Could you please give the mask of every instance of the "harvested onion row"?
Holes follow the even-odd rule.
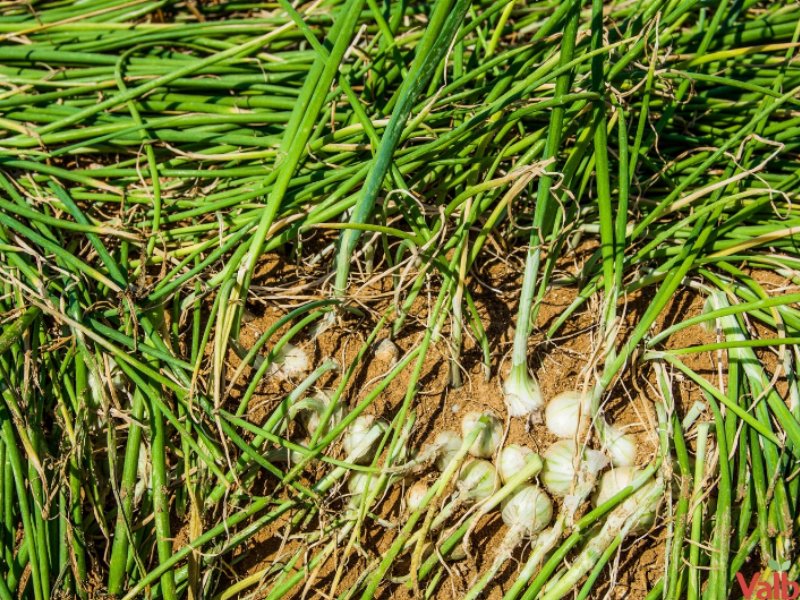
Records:
[[[473,524],[477,523],[481,516],[495,509],[520,486],[535,477],[541,469],[542,463],[535,454],[533,460],[529,459],[521,470],[512,477],[499,489],[483,502],[481,512],[468,515],[466,519],[466,523],[461,526],[460,530],[463,534]],[[442,542],[437,542],[435,551],[423,553],[426,557],[420,573],[427,573],[433,564],[439,561],[439,553],[443,552],[441,548]],[[456,542],[445,554],[445,558],[457,560],[464,556]],[[422,531],[418,529],[406,542],[402,551],[406,551],[415,546],[420,539]],[[360,579],[366,578],[378,565],[381,559],[377,559],[365,570]],[[423,546],[427,546],[427,542],[423,542]]]
[[[559,600],[567,596],[581,578],[592,569],[608,547],[619,537],[623,539],[628,535],[647,525],[651,520],[659,503],[662,499],[664,491],[664,481],[660,476],[649,481],[629,498],[609,514],[600,530],[588,541],[569,569],[557,580],[546,588],[541,600]]]
[[[471,600],[478,597],[512,555],[523,539],[533,539],[533,551],[525,570],[537,564],[560,537],[566,525],[570,525],[575,512],[593,490],[599,473],[610,462],[602,452],[588,448],[582,448],[571,439],[562,439],[551,446],[545,454],[544,463],[528,448],[512,444],[497,452],[502,436],[502,422],[490,413],[468,413],[462,421],[463,439],[451,432],[443,432],[415,458],[399,467],[390,467],[380,476],[356,472],[348,480],[351,510],[368,505],[385,485],[379,481],[402,476],[432,462],[450,474],[463,459],[465,451],[474,456],[459,469],[456,490],[447,503],[434,514],[432,500],[440,495],[450,478],[444,472],[432,489],[420,481],[409,488],[406,498],[407,509],[412,513],[427,512],[421,528],[403,544],[406,549],[415,548],[412,558],[411,580],[416,587],[418,567],[423,559],[431,556],[433,546],[425,533],[439,530],[459,508],[485,502],[486,506],[471,516],[464,540],[466,545],[470,531],[485,513],[498,504],[491,502],[501,481],[508,485],[521,472],[528,472],[528,478],[543,469],[541,476],[544,484],[553,495],[562,498],[561,511],[555,524],[547,530],[553,518],[553,503],[544,491],[536,486],[519,481],[503,497],[501,514],[508,529],[489,569],[474,581],[466,597]],[[343,444],[349,461],[359,465],[370,462],[375,455],[375,444],[385,433],[387,425],[371,416],[361,415],[352,422],[345,433]],[[570,428],[577,420],[583,409],[581,396],[571,393],[557,398],[558,402],[548,404],[545,419],[549,429],[557,428],[560,435],[573,435],[577,432]],[[289,416],[298,417],[310,435],[320,426],[318,416],[327,411],[327,396],[318,394],[296,404]],[[616,526],[617,534],[600,535],[588,552],[608,537],[612,538],[624,529],[624,534],[646,520],[637,511],[637,523],[626,520],[632,504],[630,499],[615,510],[606,522],[608,529]],[[604,475],[595,498],[603,502],[614,484],[628,484],[634,471],[625,466]],[[363,517],[354,515],[321,553],[327,555],[344,538]],[[608,425],[605,439],[614,442],[623,437]],[[482,457],[491,457],[497,454],[497,469]],[[570,418],[560,419],[555,408],[561,408]],[[334,412],[333,425],[342,417]],[[342,575],[338,569],[335,581]],[[352,536],[346,554],[352,546]],[[623,525],[615,525],[622,518]]]

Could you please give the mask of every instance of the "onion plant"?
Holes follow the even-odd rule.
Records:
[[[637,536],[663,557],[648,598],[728,598],[745,566],[767,578],[778,568],[800,578],[797,547],[800,440],[800,217],[799,202],[800,8],[791,2],[437,0],[411,3],[367,0],[176,2],[157,0],[38,1],[0,6],[0,598],[231,598],[243,593],[277,599],[312,591],[343,598],[399,594],[402,585],[428,598],[469,580],[465,597],[598,598]],[[585,341],[584,365],[555,385],[548,372],[558,345],[575,334]],[[447,381],[441,407],[432,408],[431,381]],[[464,424],[458,434],[440,425],[451,409]],[[465,558],[469,577],[459,579],[448,563]],[[491,523],[502,525],[503,543],[486,542]],[[450,391],[460,386],[471,405],[456,407]],[[546,308],[554,295],[569,302],[554,316]],[[496,395],[473,394],[475,376]],[[509,331],[500,304],[515,314]],[[618,419],[639,410],[640,424]],[[246,571],[245,548],[258,565]]]

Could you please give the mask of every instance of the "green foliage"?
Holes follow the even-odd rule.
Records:
[[[663,574],[649,597],[727,599],[735,573],[750,559],[797,579],[800,569],[795,544],[800,492],[800,308],[800,116],[800,8],[793,2],[658,0],[627,2],[440,0],[432,3],[331,0],[302,5],[281,1],[39,0],[0,5],[0,599],[67,597],[231,598],[260,586],[266,597],[279,598],[315,581],[316,569],[345,556],[333,569],[335,595],[351,599],[405,584],[431,596],[444,586],[450,570],[441,564],[479,524],[474,512],[436,533],[437,555],[424,547],[435,513],[377,515],[379,499],[400,479],[434,347],[448,353],[452,387],[462,384],[460,358],[467,338],[480,348],[486,374],[504,378],[502,340],[480,310],[488,269],[500,258],[521,274],[510,297],[516,316],[512,365],[533,372],[548,345],[531,343],[532,330],[556,344],[570,318],[595,306],[593,363],[587,365],[593,427],[609,397],[627,396],[629,380],[650,373],[659,444],[645,471],[665,489],[657,527],[666,543]],[[628,528],[611,528],[624,495],[533,542],[504,590],[506,600],[577,590],[580,598],[594,597],[617,551],[626,552]],[[341,365],[328,356],[286,384],[288,391],[265,409],[255,399],[260,385],[279,376],[283,356],[338,322],[364,333],[354,361]],[[371,463],[354,465],[337,450],[341,434],[358,416],[375,412],[381,393],[400,380],[407,384]],[[426,295],[425,327],[414,347],[362,394],[354,394],[376,339],[403,333]],[[307,543],[245,577],[241,551],[261,531],[279,524]],[[303,438],[289,416],[313,387],[328,387],[323,427]],[[247,348],[238,337],[243,321],[271,293],[286,311]],[[540,331],[537,315],[547,292],[556,287],[570,289],[574,302]],[[258,273],[276,260],[306,273],[308,280],[262,288]],[[341,507],[342,482],[353,471],[371,474],[375,485],[353,506]],[[364,528],[384,527],[393,540],[386,555],[361,557]],[[676,392],[686,385],[703,399],[699,421],[687,419]],[[683,347],[681,333],[709,324],[714,342]],[[431,511],[441,508],[452,472],[430,488]],[[675,308],[684,295],[708,300],[702,315]],[[578,245],[591,256],[575,271],[564,271]],[[486,503],[493,508],[512,490],[505,486]],[[386,285],[377,299],[364,293],[376,281]],[[403,556],[410,556],[410,573],[393,572]],[[342,570],[356,564],[359,576],[344,583]],[[707,357],[711,371],[690,359]]]

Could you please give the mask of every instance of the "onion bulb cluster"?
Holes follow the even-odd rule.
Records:
[[[545,425],[552,434],[561,439],[575,439],[578,433],[578,428],[582,417],[586,416],[590,409],[588,397],[575,390],[568,390],[557,395],[548,402],[545,411]],[[602,448],[608,455],[613,466],[632,466],[636,460],[637,449],[635,440],[630,434],[626,434],[619,428],[600,419],[597,427]]]
[[[575,390],[557,395],[543,408],[545,425],[558,439],[539,457],[532,449],[520,444],[503,445],[504,425],[500,418],[490,412],[469,412],[462,418],[460,435],[451,431],[443,431],[408,463],[389,469],[390,476],[352,472],[347,483],[352,507],[387,484],[405,478],[427,466],[434,466],[440,473],[437,479],[416,479],[409,482],[404,495],[404,511],[420,514],[437,506],[433,516],[415,536],[415,553],[425,555],[439,542],[428,534],[439,532],[461,511],[478,506],[474,522],[479,523],[482,512],[499,509],[507,530],[490,569],[468,590],[467,600],[476,598],[525,538],[547,550],[571,522],[579,507],[591,497],[596,506],[603,504],[634,481],[640,472],[635,469],[636,445],[632,437],[604,421],[598,423],[598,446],[593,448],[578,441],[579,423],[588,416],[589,401]],[[374,461],[378,447],[389,427],[385,422],[370,415],[360,415],[345,430],[341,443],[348,462],[365,465]],[[341,414],[331,410],[328,395],[319,393],[301,402],[295,412],[307,433],[312,434],[322,426],[322,414],[332,413],[328,426],[339,421]],[[647,484],[619,505],[630,510],[650,492]],[[635,525],[642,527],[649,525],[655,517],[655,511],[640,515],[638,510]],[[525,389],[533,389],[532,378],[516,382]],[[451,496],[439,504],[445,489],[452,489]],[[553,525],[555,512],[560,515]]]

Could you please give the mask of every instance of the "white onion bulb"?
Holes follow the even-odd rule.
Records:
[[[434,441],[434,445],[437,449],[437,457],[435,462],[436,468],[440,471],[444,471],[454,458],[461,446],[462,440],[460,436],[454,432],[450,431],[443,431],[438,434]]]
[[[377,475],[361,472],[352,472],[348,480],[348,490],[351,495],[350,504],[358,504],[362,496],[374,489],[378,485],[379,479]]]
[[[540,477],[541,481],[549,492],[555,496],[560,497],[566,496],[570,491],[575,475],[573,464],[573,458],[575,445],[573,440],[564,439],[557,442],[550,446],[543,454],[544,464]]]
[[[632,435],[624,433],[614,426],[606,423],[602,430],[602,442],[611,459],[612,464],[617,467],[630,466],[634,464],[636,459],[637,449],[636,442]]]
[[[307,398],[296,405],[299,410],[292,411],[290,408],[290,415],[294,412],[299,414],[299,420],[308,434],[311,435],[318,429],[321,417],[325,410],[325,403],[322,397],[317,396]]]
[[[375,358],[386,365],[393,366],[397,363],[399,356],[399,349],[395,343],[389,338],[384,338],[377,346],[374,353]]]
[[[604,473],[598,486],[594,499],[594,505],[599,506],[605,503],[632,483],[643,472],[632,467],[618,467]],[[627,498],[621,505],[623,509],[631,512],[638,508],[656,482],[652,479],[646,483],[638,490]],[[652,524],[655,518],[656,505],[652,505],[651,510],[646,511],[641,517],[635,530],[648,527]]]
[[[488,422],[479,434],[469,449],[469,453],[474,456],[480,458],[487,458],[493,456],[500,444],[503,432],[503,426],[501,421],[494,415],[490,413],[470,412],[462,418],[462,434],[465,440],[476,427],[480,426],[478,422],[484,416]]]
[[[406,504],[409,512],[413,512],[419,509],[422,505],[423,500],[429,489],[425,483],[421,481],[418,481],[409,487],[406,494]]]
[[[377,442],[387,429],[385,423],[371,415],[361,415],[352,422],[344,436],[343,445],[348,460],[356,464],[366,464],[374,458]]]
[[[524,485],[502,501],[501,515],[505,524],[512,528],[522,528],[525,533],[530,536],[542,530],[551,522],[553,515],[553,504],[545,492],[535,485]]]
[[[504,398],[510,417],[523,417],[539,412],[544,404],[540,387],[535,377],[529,373],[525,365],[518,365],[512,368],[503,386]]]
[[[609,500],[615,495],[630,484],[639,472],[639,471],[631,467],[618,467],[605,472],[601,478],[594,499],[595,506],[600,506]]]
[[[573,439],[564,439],[554,443],[543,454],[544,466],[540,476],[542,482],[548,491],[555,496],[564,497],[570,493],[576,475],[573,460],[576,453],[576,445]],[[585,469],[586,474],[590,476],[589,480],[606,466],[607,460],[602,453],[591,449],[585,449],[579,467]]]
[[[534,453],[531,449],[517,444],[512,444],[503,448],[499,456],[498,463],[498,472],[503,483],[507,483],[512,477],[523,469],[527,461]]]
[[[461,448],[462,444],[461,438],[455,433],[451,431],[443,431],[438,434],[433,442],[427,445],[419,452],[411,450],[412,459],[407,463],[396,468],[394,472],[403,473],[408,473],[418,471],[425,466],[433,462],[440,471],[444,471]]]
[[[269,367],[268,374],[277,376],[283,379],[289,380],[302,375],[308,371],[310,367],[308,357],[302,349],[287,342],[277,354],[274,361]]]
[[[569,390],[559,394],[549,401],[545,410],[545,424],[549,431],[559,438],[574,438],[577,433],[580,415],[589,409],[583,395],[579,391]]]
[[[295,404],[290,410],[290,416],[294,416],[299,413],[299,419],[304,428],[309,435],[314,435],[320,425],[321,418],[327,410],[330,403],[330,398],[327,393],[323,391],[319,391],[313,396],[307,398]],[[340,404],[332,413],[327,425],[321,433],[324,435],[332,427],[342,420],[343,414],[343,409]]]
[[[464,505],[468,506],[486,499],[493,494],[499,482],[495,468],[490,462],[480,459],[470,459],[466,464],[462,465],[456,482],[456,489],[449,502],[442,506],[431,525],[431,530],[435,531],[441,528],[457,508]]]
[[[497,480],[497,474],[495,469],[491,463],[485,460],[477,459],[472,459],[462,467],[458,477],[457,486],[462,495],[466,498],[474,502],[480,501],[489,497],[494,491]]]
[[[494,581],[497,574],[505,562],[510,559],[516,547],[527,537],[532,537],[546,527],[553,518],[553,506],[549,496],[538,487],[533,485],[525,485],[517,488],[509,497],[502,499],[501,510],[502,519],[508,528],[500,544],[496,549],[494,559],[490,566],[483,576],[474,583],[465,597],[470,600],[479,598],[486,585]]]

